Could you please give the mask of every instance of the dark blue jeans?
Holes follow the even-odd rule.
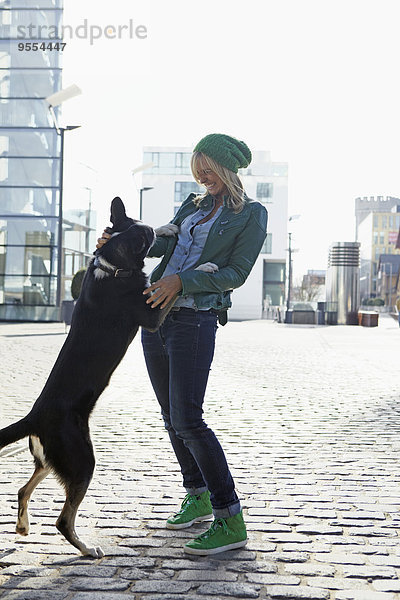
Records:
[[[188,492],[194,494],[209,489],[214,513],[216,517],[228,517],[237,514],[241,509],[224,453],[221,446],[214,433],[203,420],[203,404],[210,368],[214,353],[217,319],[216,313],[183,308],[178,311],[172,311],[158,331],[154,333],[142,330],[142,341],[146,364],[152,385],[161,408],[161,413],[183,476],[183,484]]]

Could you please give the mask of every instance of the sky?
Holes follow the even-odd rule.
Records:
[[[326,269],[329,244],[336,241],[354,241],[354,199],[359,196],[387,195],[400,196],[399,160],[400,156],[400,104],[398,34],[400,7],[398,0],[246,0],[201,0],[115,0],[111,3],[101,3],[96,0],[64,0],[64,22],[73,28],[72,40],[65,37],[63,88],[75,82],[84,92],[63,105],[63,124],[81,124],[80,129],[66,134],[65,197],[74,202],[92,189],[92,200],[98,212],[98,229],[107,224],[110,199],[119,194],[131,208],[130,213],[137,211],[140,176],[131,177],[131,170],[141,164],[144,145],[193,146],[208,132],[223,132],[244,140],[252,150],[269,150],[273,160],[289,162],[289,214],[302,216],[289,224],[293,237],[295,278],[312,269]],[[103,37],[93,41],[77,37],[75,28],[86,23],[88,28],[125,25],[140,26],[140,38],[123,29],[120,40]]]

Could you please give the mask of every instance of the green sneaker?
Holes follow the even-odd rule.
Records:
[[[187,494],[182,503],[180,511],[167,519],[166,527],[170,529],[178,529],[190,527],[194,523],[210,519],[213,517],[212,508],[209,491],[208,490],[198,495],[193,495]]]
[[[218,518],[214,520],[209,530],[185,544],[184,549],[185,553],[200,555],[207,555],[214,554],[225,551],[240,548],[246,545],[247,541],[247,534],[242,512],[229,518]]]

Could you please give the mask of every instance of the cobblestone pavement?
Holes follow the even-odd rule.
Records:
[[[102,546],[107,556],[98,560],[80,557],[53,527],[63,502],[63,491],[51,476],[40,484],[30,504],[31,534],[22,538],[15,535],[17,489],[32,475],[32,460],[25,440],[1,451],[0,472],[0,599],[65,600],[213,600],[232,598],[335,600],[394,600],[400,597],[400,466],[399,361],[400,331],[395,320],[382,316],[379,328],[294,326],[262,321],[230,323],[218,331],[218,346],[207,393],[206,420],[216,431],[228,456],[243,505],[249,533],[248,547],[209,558],[184,555],[181,544],[205,528],[199,523],[188,530],[172,531],[164,527],[165,520],[184,498],[178,469],[146,374],[139,339],[135,340],[98,403],[90,424],[98,461],[94,477],[77,519],[77,528],[86,539]],[[24,415],[41,390],[65,336],[62,324],[4,324],[0,324],[0,362],[1,366],[0,427]]]

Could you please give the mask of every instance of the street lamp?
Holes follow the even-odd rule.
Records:
[[[154,166],[156,164],[153,162],[147,162],[133,169],[132,170],[133,179],[136,173],[143,171],[150,168]],[[139,219],[142,220],[142,195],[144,191],[147,191],[153,189],[153,187],[143,187],[139,189],[139,199],[140,203],[139,208]],[[135,181],[135,186],[137,190],[137,188],[136,183]]]
[[[132,174],[133,176],[137,173],[141,171],[145,170],[154,166],[156,164],[153,162],[148,162],[137,167],[132,170]]]
[[[290,231],[288,234],[289,241],[288,244],[288,282],[287,297],[286,310],[285,319],[285,323],[288,323],[289,312],[290,306],[291,297],[292,277],[292,254],[294,251],[291,244],[292,237],[292,233]],[[293,220],[300,218],[301,214],[297,214],[289,217],[288,221],[290,222]]]
[[[142,202],[143,192],[148,191],[154,189],[153,187],[142,187],[144,188],[140,188],[139,193],[140,197],[139,212],[139,219],[142,220]]]
[[[88,187],[89,186],[84,186],[84,190],[85,188],[89,193],[89,197],[88,208],[86,211],[85,226],[86,224],[85,237],[85,252],[89,254],[89,247],[91,227],[91,222],[92,200],[92,188]]]
[[[58,265],[57,272],[57,282],[56,305],[59,306],[61,301],[62,273],[62,249],[63,227],[63,188],[64,154],[64,132],[74,130],[81,126],[72,126],[60,127],[53,107],[57,107],[65,101],[82,93],[81,89],[74,84],[45,98],[45,100],[48,104],[49,111],[51,115],[53,123],[57,133],[61,137],[60,160],[59,183],[59,208],[58,237],[57,246],[58,254],[57,261]]]
[[[45,99],[48,104],[49,111],[52,117],[53,122],[57,132],[57,134],[60,134],[60,128],[53,108],[60,105],[67,100],[82,94],[82,90],[75,84],[72,85],[57,92],[45,98]]]

